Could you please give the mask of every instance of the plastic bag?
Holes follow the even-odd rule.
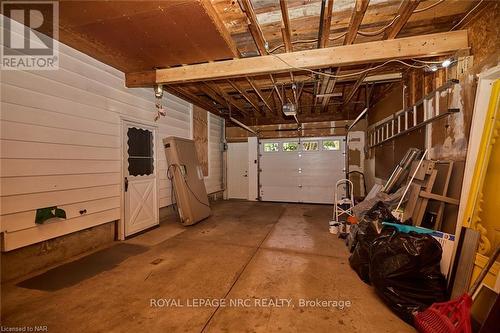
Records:
[[[392,194],[388,194],[383,192],[379,192],[373,197],[369,199],[365,199],[353,207],[353,212],[357,219],[361,221],[365,216],[369,210],[373,208],[375,204],[376,204],[380,201],[384,203],[390,210],[394,208],[398,205],[400,199],[405,189],[403,186],[399,190]]]
[[[369,248],[373,240],[379,236],[382,228],[382,222],[386,221],[397,222],[386,205],[382,201],[378,201],[372,208],[367,211],[362,221],[351,232],[352,241],[350,241],[348,236],[348,243],[350,246],[350,250],[353,249],[349,261],[350,265],[364,282],[369,283]]]
[[[378,232],[372,221],[362,220],[357,226],[354,237],[354,248],[353,252],[349,258],[349,264],[356,272],[362,281],[369,283],[369,249],[371,244],[373,240],[379,236]]]
[[[440,263],[442,252],[439,242],[431,236],[426,234],[408,233],[400,233],[392,230],[391,234],[384,234],[375,239],[370,246],[369,278],[377,293],[390,308],[401,318],[409,323],[413,323],[413,316],[414,312],[423,310],[436,302],[446,301],[446,281],[440,270]]]
[[[379,201],[365,214],[364,219],[368,219],[372,221],[377,221],[381,223],[384,222],[398,223],[398,221],[392,214],[390,209],[381,201]]]

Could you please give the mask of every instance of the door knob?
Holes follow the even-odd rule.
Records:
[[[124,179],[124,191],[127,192],[128,190],[128,179],[126,176]]]

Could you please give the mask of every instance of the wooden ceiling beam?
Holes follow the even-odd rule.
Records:
[[[227,101],[222,97],[218,94],[212,89],[205,85],[200,85],[199,88],[199,90],[209,97],[211,99],[223,107],[225,108],[229,107],[227,105]]]
[[[314,77],[307,75],[298,75],[294,72],[294,79],[293,83],[289,77],[276,77],[274,74],[272,81],[269,74],[267,77],[252,77],[255,83],[263,92],[271,89],[276,90],[273,84],[273,80],[278,88],[282,85],[288,86],[294,83],[298,84],[303,83],[311,85],[317,81]],[[357,79],[356,75],[351,77],[344,77],[337,79],[336,85],[343,84],[354,83]],[[233,92],[237,92],[232,86],[225,81],[221,81],[217,83],[221,89],[229,93]],[[388,67],[386,70],[381,71],[377,71],[378,75],[376,74],[375,75],[371,74],[367,76],[367,80],[376,76],[386,74],[393,74],[399,71]],[[252,89],[250,85],[245,81],[238,81],[239,85],[243,90],[248,91]],[[355,69],[351,70],[342,70],[342,75],[346,74],[359,72],[362,69]]]
[[[299,51],[277,55],[270,55],[229,60],[140,72],[126,74],[126,87],[150,87],[156,84],[166,84],[230,78],[274,73],[287,72],[301,68],[313,69],[380,62],[397,59],[420,58],[449,54],[469,47],[466,29],[455,31],[401,38],[394,40],[375,41],[364,43],[318,49]]]
[[[247,81],[250,85],[261,101],[266,107],[270,112],[271,114],[275,113],[273,109],[265,99],[262,94],[260,90],[253,81],[253,80],[247,77]]]
[[[342,96],[344,97],[344,104],[348,104],[354,96],[356,92],[359,88],[367,76],[368,74],[368,72],[364,72],[366,73],[361,74],[356,81],[346,97]],[[372,65],[370,65],[367,69],[372,67]]]
[[[395,22],[384,34],[384,38],[388,40],[396,38],[399,33],[406,24],[411,16],[413,12],[418,6],[421,0],[403,0],[399,8],[397,13],[398,17]]]
[[[237,83],[233,81],[227,80],[227,81],[238,93],[242,95],[245,100],[252,106],[257,113],[261,113],[264,117],[265,116],[265,112],[256,104],[248,93],[240,87]]]
[[[236,108],[236,109],[246,117],[250,117],[250,114],[241,106],[234,100],[234,98],[220,89],[214,84],[209,84],[204,82],[203,84],[214,93],[219,96],[225,101]]]
[[[277,97],[278,97],[281,104],[282,106],[283,104],[283,99],[280,93],[275,80],[274,76],[271,73],[270,75],[270,79],[272,83],[273,87],[274,91],[275,90]]]
[[[325,48],[328,44],[330,33],[332,16],[334,0],[322,0],[322,11],[320,19],[320,26],[318,40],[318,48]]]
[[[282,16],[282,25],[281,30],[286,53],[287,52],[292,52],[293,50],[293,46],[291,42],[291,30],[289,16],[288,11],[287,0],[280,0],[280,5]]]
[[[346,35],[344,39],[344,45],[349,45],[353,44],[358,33],[359,28],[362,22],[367,10],[369,4],[369,0],[356,0],[355,6],[352,13],[350,21],[349,28]],[[334,90],[336,82],[336,78],[328,78],[327,85],[325,90],[325,94],[330,94]],[[331,97],[327,96],[322,99],[322,103],[320,113],[325,111]],[[340,67],[336,70],[335,74],[337,77],[340,73]]]
[[[395,22],[384,34],[384,38],[388,40],[396,38],[399,33],[406,24],[411,16],[414,10],[419,6],[420,0],[404,0],[401,4],[396,15],[398,17]],[[358,78],[346,99],[345,98],[344,103],[348,104],[359,88],[369,72],[366,72],[361,75]],[[371,64],[365,69],[369,69],[373,67],[373,64]]]
[[[199,97],[192,93],[187,91],[186,90],[179,87],[171,86],[164,87],[168,92],[178,96],[182,98],[183,99],[190,101],[200,107],[216,115],[221,116],[222,116],[217,108],[203,100]]]
[[[250,0],[240,0],[244,10],[246,16],[248,20],[248,27],[250,31],[258,50],[261,56],[267,54],[266,45],[265,39],[262,31],[260,27],[253,7]]]
[[[353,44],[358,33],[359,28],[362,22],[367,10],[369,4],[369,0],[356,0],[355,6],[350,19],[349,28],[346,35],[344,39],[344,45],[348,45]]]

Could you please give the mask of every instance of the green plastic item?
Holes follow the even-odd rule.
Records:
[[[66,219],[66,212],[62,209],[56,207],[58,206],[52,206],[54,207],[39,208],[36,212],[35,223],[38,224],[42,224],[47,220],[51,219],[52,218],[61,218]]]
[[[422,234],[431,234],[435,231],[433,230],[421,227],[405,225],[387,222],[382,222],[382,225],[396,228],[399,232],[408,233],[410,232],[414,232]]]

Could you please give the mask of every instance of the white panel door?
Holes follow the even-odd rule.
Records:
[[[126,123],[124,127],[124,190],[125,212],[124,216],[125,220],[125,236],[129,236],[133,234],[158,224],[159,222],[158,200],[156,174],[155,147],[155,129],[139,125]]]
[[[333,199],[336,181],[345,177],[344,170],[345,166],[344,143],[343,137],[322,137],[320,138],[270,139],[262,140],[260,147],[260,166],[261,172],[260,176],[261,200],[268,201],[299,202],[310,203],[333,203]]]
[[[283,143],[287,143],[299,145],[298,139],[294,140],[261,140],[260,149],[261,154],[260,159],[260,167],[261,171],[260,176],[260,190],[261,200],[268,201],[295,202],[301,202],[301,193],[299,190],[300,182],[299,178],[300,172],[299,156],[298,151],[283,151]]]
[[[239,143],[228,143],[227,160],[227,168],[228,190],[228,197],[236,199],[248,199],[248,162],[249,164],[248,155],[248,142],[243,142]]]

